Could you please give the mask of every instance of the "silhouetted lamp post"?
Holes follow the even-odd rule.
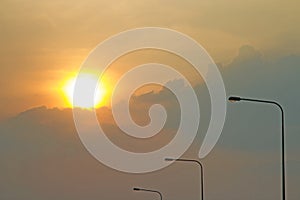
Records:
[[[201,200],[204,200],[204,185],[203,166],[200,161],[192,159],[179,159],[169,158],[165,158],[165,161],[169,161],[182,162],[192,162],[198,164],[200,168],[200,172],[201,180],[200,178],[201,190]]]
[[[139,191],[150,192],[159,194],[160,198],[160,200],[162,200],[162,195],[159,191],[147,189],[134,187],[133,190],[135,191]]]
[[[280,109],[281,113],[281,155],[282,161],[281,159],[282,169],[282,174],[281,172],[282,178],[282,200],[285,200],[286,194],[286,188],[285,169],[285,145],[284,122],[284,111],[281,105],[278,103],[274,101],[264,100],[256,99],[244,98],[235,96],[231,96],[228,100],[231,102],[245,101],[252,102],[260,103],[271,104],[275,105]]]

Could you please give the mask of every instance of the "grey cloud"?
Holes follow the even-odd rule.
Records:
[[[166,199],[197,199],[199,186],[198,177],[198,169],[192,165],[175,164],[163,170],[153,173],[142,175],[125,174],[109,169],[91,157],[79,140],[73,123],[71,109],[48,109],[44,107],[38,107],[26,111],[14,117],[4,120],[0,124],[0,173],[1,177],[0,186],[0,199],[32,199],[121,199],[153,199],[152,195],[131,192],[133,186],[140,186],[161,190]],[[228,111],[226,123],[221,137],[214,150],[203,161],[205,168],[205,194],[208,199],[253,199],[253,190],[257,199],[279,199],[280,178],[279,173],[279,138],[279,112],[271,106],[241,103],[235,104],[228,104]],[[298,200],[300,196],[297,186],[300,180],[299,169],[299,114],[300,107],[295,99],[299,99],[299,70],[300,58],[296,56],[288,56],[272,62],[268,61],[253,47],[248,46],[242,48],[240,53],[229,66],[225,66],[221,70],[228,93],[243,96],[277,100],[284,106],[286,113],[287,143],[288,157],[288,191],[290,200]],[[199,132],[199,137],[183,157],[196,158],[200,144],[209,120],[210,110],[208,93],[204,83],[194,86],[198,93],[202,117],[203,116]],[[110,120],[109,108],[101,108],[98,112],[100,118],[105,116],[104,124],[115,142],[134,147],[130,150],[140,150],[153,147],[150,142],[134,144],[137,140],[129,142],[132,138],[119,137],[121,134]],[[133,111],[139,111],[141,116],[147,116],[147,110],[145,106],[152,103],[165,102],[173,95],[166,90],[133,97],[137,107],[132,107]],[[174,129],[175,116],[179,111],[172,108],[177,105],[175,100],[165,107],[170,113],[171,119],[168,123],[168,129]],[[176,84],[182,86],[180,79],[167,84]],[[166,138],[173,138],[171,133]],[[143,113],[138,109],[144,107]],[[160,141],[155,138],[155,144]],[[155,147],[163,144],[159,143]]]

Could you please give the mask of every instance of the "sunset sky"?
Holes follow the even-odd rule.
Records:
[[[64,107],[65,103],[57,92],[66,79],[76,72],[89,53],[98,43],[111,36],[127,29],[149,26],[155,26],[176,29],[196,39],[209,53],[214,59],[216,63],[229,64],[237,54],[240,46],[247,44],[254,46],[269,60],[288,55],[299,53],[299,15],[297,11],[298,1],[290,0],[283,5],[280,1],[269,0],[264,2],[258,1],[247,2],[218,0],[214,1],[101,1],[91,1],[1,1],[1,76],[1,118],[14,115],[36,105],[45,105],[49,107]]]
[[[0,0],[0,160],[0,199],[24,200],[49,199],[153,199],[152,195],[132,192],[131,187],[136,186],[154,188],[162,191],[167,199],[198,199],[198,170],[195,166],[176,164],[157,172],[141,175],[135,175],[118,172],[109,168],[92,158],[81,143],[75,129],[72,115],[71,88],[75,77],[82,63],[98,44],[111,36],[130,29],[145,27],[159,27],[173,29],[188,35],[204,47],[218,66],[223,78],[227,95],[236,95],[275,100],[282,104],[286,111],[288,195],[288,200],[298,200],[300,196],[298,188],[300,181],[300,132],[299,120],[300,107],[299,103],[300,67],[300,1],[258,0],[247,1],[233,0],[153,0],[107,1],[99,0],[79,1],[63,0],[59,1],[9,0]],[[227,199],[235,200],[242,199],[280,200],[280,139],[279,114],[275,107],[242,103],[234,104],[229,103],[227,109],[227,117],[221,137],[214,150],[203,160],[207,174],[206,196],[208,200]],[[158,85],[140,88],[132,101],[133,119],[142,126],[149,122],[147,110],[151,104],[160,103],[165,106],[170,117],[167,121],[165,130],[156,137],[142,142],[122,135],[111,116],[110,101],[113,86],[125,72],[137,65],[156,62],[170,65],[188,77],[200,100],[201,118],[199,134],[191,147],[184,156],[196,158],[207,127],[210,115],[210,101],[206,86],[199,75],[195,74],[190,64],[177,56],[161,51],[148,49],[130,53],[118,59],[111,65],[102,81],[103,86],[97,105],[97,113],[109,134],[109,138],[123,148],[132,151],[143,152],[157,149],[172,139],[174,132],[178,125],[178,104],[171,93]],[[179,80],[167,80],[165,84],[176,85],[185,89],[185,85]],[[97,80],[89,77],[89,81]]]

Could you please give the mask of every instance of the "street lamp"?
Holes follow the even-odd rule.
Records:
[[[282,171],[281,176],[282,174],[282,200],[285,200],[286,194],[286,187],[285,168],[285,145],[284,120],[284,111],[281,105],[278,103],[274,101],[264,100],[256,99],[244,98],[235,96],[231,96],[228,100],[231,102],[245,101],[252,102],[260,103],[271,104],[276,106],[280,109],[281,113],[281,157]]]
[[[165,158],[165,161],[169,161],[182,162],[192,162],[198,164],[200,168],[200,172],[201,180],[200,178],[201,186],[201,200],[204,200],[204,185],[203,166],[201,162],[197,160],[191,159],[181,159],[169,158]]]
[[[162,200],[162,195],[159,191],[147,189],[134,187],[133,190],[135,191],[139,191],[150,192],[159,194],[160,198],[160,200]]]

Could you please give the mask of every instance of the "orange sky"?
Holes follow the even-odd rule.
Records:
[[[62,1],[25,1],[3,0],[0,9],[1,15],[0,22],[1,26],[0,35],[1,46],[0,51],[0,85],[1,89],[0,100],[0,118],[8,117],[28,108],[40,105],[45,105],[49,107],[64,107],[65,103],[59,91],[62,83],[78,70],[82,62],[97,44],[112,35],[128,29],[147,26],[156,26],[175,29],[189,35],[195,39],[207,49],[217,63],[229,63],[237,53],[238,48],[244,44],[251,44],[263,52],[265,56],[271,59],[277,55],[299,54],[299,39],[300,29],[298,25],[300,17],[298,13],[299,1],[295,0],[290,0],[283,6],[279,0],[269,0],[262,2],[258,0],[248,2],[219,0],[211,1],[196,1],[192,0],[186,1],[163,1],[155,0],[150,2],[137,0],[129,1],[105,1],[93,0],[85,2],[75,2],[70,0]],[[126,63],[118,64],[114,73],[118,74],[121,67],[138,61],[131,61],[127,58]]]

